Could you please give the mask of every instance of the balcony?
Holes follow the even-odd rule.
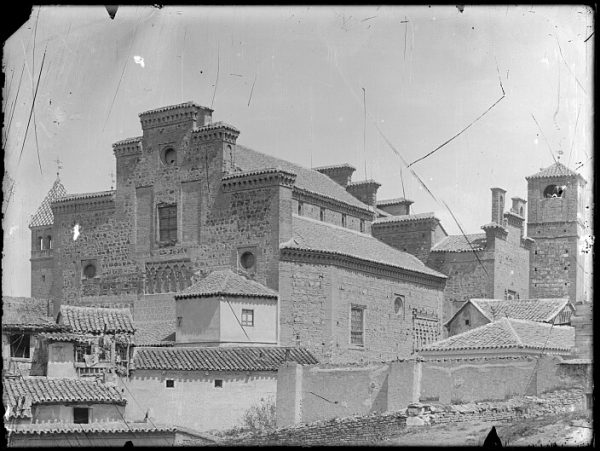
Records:
[[[33,250],[32,253],[31,257],[34,258],[52,258],[53,256],[53,249],[45,249],[41,250]]]

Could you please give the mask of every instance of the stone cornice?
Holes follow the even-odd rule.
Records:
[[[280,257],[282,261],[310,263],[314,264],[335,266],[387,278],[395,281],[402,280],[411,283],[427,286],[433,288],[443,289],[445,284],[445,278],[430,275],[363,259],[333,252],[308,249],[302,249],[287,247],[280,248]]]
[[[522,227],[523,223],[525,219],[523,217],[516,213],[512,211],[508,211],[504,213],[504,217],[509,225],[517,227]]]
[[[359,218],[372,221],[374,217],[374,211],[354,206],[325,195],[317,193],[294,186],[293,191],[293,198],[297,200],[325,207],[335,211],[346,212],[350,212],[354,214]]]
[[[196,142],[198,141],[221,140],[228,143],[235,144],[240,132],[238,129],[224,122],[216,122],[202,127],[192,132],[192,140]]]
[[[63,198],[55,200],[51,204],[53,214],[76,212],[88,210],[96,210],[111,209],[115,207],[114,196],[115,198],[114,191],[109,191],[111,192],[99,193],[82,194],[81,197]]]
[[[240,190],[255,189],[270,186],[283,186],[291,188],[295,184],[296,175],[292,172],[287,171],[277,168],[268,168],[266,169],[229,174],[222,177],[222,185],[224,192],[228,192]]]
[[[130,138],[117,142],[113,144],[113,152],[116,157],[120,157],[128,155],[133,155],[142,153],[142,137],[133,137],[135,138]]]

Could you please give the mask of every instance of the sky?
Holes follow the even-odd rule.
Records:
[[[214,109],[213,120],[223,120],[242,130],[237,142],[259,151],[308,167],[348,163],[356,168],[352,180],[373,179],[380,183],[378,199],[406,197],[414,201],[412,212],[434,212],[450,235],[461,232],[450,211],[466,233],[481,233],[481,226],[491,221],[491,186],[507,189],[507,197],[528,197],[525,177],[553,164],[554,157],[592,181],[592,89],[594,38],[587,39],[594,30],[593,12],[585,6],[468,6],[462,12],[452,5],[359,7],[180,7],[120,6],[112,21],[104,6],[52,6],[33,7],[29,20],[4,43],[3,134],[5,172],[3,214],[3,295],[30,296],[30,219],[59,174],[68,194],[112,189],[115,170],[112,142],[141,135],[139,112],[191,100]],[[447,144],[407,170],[406,166],[450,140]],[[410,170],[423,181],[433,198]]]

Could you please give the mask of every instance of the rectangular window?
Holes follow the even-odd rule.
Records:
[[[11,357],[22,358],[30,358],[30,336],[26,334],[14,334],[10,336]]]
[[[174,388],[174,380],[167,379],[166,382],[166,388]]]
[[[242,326],[254,326],[254,310],[250,309],[243,309],[242,311],[242,315],[241,320]]]
[[[363,232],[364,234],[365,228],[365,223],[363,219],[361,219],[360,222],[360,232]]]
[[[342,222],[342,227],[346,227],[347,221],[347,219],[346,214],[342,214],[342,218],[341,216]]]
[[[177,205],[173,205],[160,207],[158,208],[159,226],[159,242],[177,242]]]
[[[303,202],[300,202],[299,200],[298,205],[298,209],[297,213],[298,215],[302,215],[303,213]]]
[[[320,208],[320,221],[324,221],[325,219],[325,208]]]
[[[214,387],[217,388],[222,388],[223,386],[223,380],[214,380]]]
[[[351,322],[350,341],[352,345],[360,346],[364,346],[364,308],[352,306],[351,309]]]
[[[91,344],[78,344],[76,345],[75,346],[75,361],[78,362],[85,363],[85,355],[91,355],[92,353]]]
[[[88,408],[74,407],[73,410],[73,422],[76,424],[88,424],[89,422],[90,413],[90,409]]]
[[[183,318],[182,316],[178,316],[177,319],[177,327],[181,327]]]

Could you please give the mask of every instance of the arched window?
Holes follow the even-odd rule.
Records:
[[[524,211],[522,205],[519,210],[519,215],[523,217]]]
[[[165,148],[161,153],[161,158],[164,164],[168,166],[172,166],[176,164],[177,158],[177,154],[174,148]]]
[[[92,263],[88,263],[84,268],[83,273],[85,278],[90,279],[95,277],[96,273],[96,268],[94,264]]]
[[[566,186],[564,186],[552,185],[552,184],[547,186],[544,190],[543,194],[544,198],[560,198],[564,197],[564,194],[566,190]]]
[[[38,237],[38,250],[44,250],[44,241],[43,237]]]
[[[405,314],[404,301],[404,296],[397,296],[394,301],[394,312],[398,315],[402,315],[404,319]]]
[[[53,248],[52,243],[52,238],[49,234],[47,237],[47,247],[48,249],[52,249]]]

